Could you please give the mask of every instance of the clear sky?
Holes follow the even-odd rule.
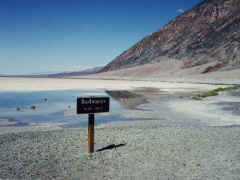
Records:
[[[92,67],[106,64],[112,60],[121,53],[149,34],[156,31],[173,18],[202,1],[203,0],[100,0],[0,0],[0,74],[15,74],[52,73],[64,71],[76,71],[88,67]]]

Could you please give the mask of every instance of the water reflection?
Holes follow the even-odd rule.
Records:
[[[140,105],[148,102],[146,98],[143,96],[139,94],[133,93],[135,92],[125,91],[127,90],[118,91],[114,90],[116,91],[106,91],[107,94],[120,103],[120,104],[129,109],[136,109],[136,107]]]
[[[78,122],[86,121],[88,116],[82,115],[76,115],[76,101],[77,97],[88,96],[108,96],[104,91],[84,90],[65,90],[63,91],[50,91],[28,92],[0,92],[0,119],[8,119],[9,121],[8,125],[13,125],[12,121],[16,122],[16,126],[20,124],[24,125],[36,123],[47,123],[78,124]],[[118,102],[111,98],[110,111],[116,111],[120,110],[124,108]],[[103,116],[100,113],[99,116]]]
[[[77,97],[96,96],[110,96],[110,113],[104,113],[96,114],[96,125],[114,121],[125,121],[136,120],[131,118],[127,118],[120,114],[125,110],[123,109],[137,109],[137,106],[148,102],[146,97],[140,93],[138,93],[127,91],[108,91],[86,90],[65,90],[63,91],[50,91],[28,92],[0,92],[0,119],[8,119],[8,123],[4,122],[0,127],[9,126],[23,126],[43,124],[56,124],[61,127],[67,128],[80,127],[87,126],[88,119],[88,115],[76,115],[76,101]]]

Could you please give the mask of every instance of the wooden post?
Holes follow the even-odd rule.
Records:
[[[88,151],[89,153],[93,153],[94,151],[94,114],[88,114],[88,119],[89,117],[88,122]]]

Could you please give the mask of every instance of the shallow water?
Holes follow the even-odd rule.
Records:
[[[62,127],[73,127],[86,126],[88,117],[85,115],[76,115],[76,101],[77,97],[88,96],[109,96],[108,94],[103,91],[85,90],[66,90],[62,91],[50,91],[28,92],[0,92],[0,118],[6,118],[10,121],[16,122],[16,126],[23,125],[27,125],[35,123],[60,123]],[[126,108],[111,97],[110,97],[110,112],[105,114],[100,113],[95,115],[96,119],[96,124],[106,123],[106,122],[122,120],[129,120],[117,113],[117,112]],[[36,109],[31,109],[32,105],[36,107]],[[12,124],[8,126],[13,126]]]

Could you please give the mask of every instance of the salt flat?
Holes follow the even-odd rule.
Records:
[[[115,80],[93,79],[57,79],[51,78],[53,79],[47,78],[5,78],[1,77],[0,80],[0,91],[36,91],[53,90],[88,89],[92,89],[115,90],[129,90],[137,88],[147,87],[151,87],[158,88],[162,91],[166,91],[170,93],[179,92],[205,91],[213,89],[220,86],[216,85],[207,84],[189,83],[165,82],[147,80],[143,81],[137,80]]]

